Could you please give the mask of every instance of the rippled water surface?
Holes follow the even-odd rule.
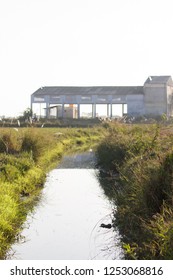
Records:
[[[99,227],[103,223],[107,224],[111,222],[112,205],[105,196],[97,178],[98,171],[94,168],[94,156],[91,152],[78,155],[66,156],[58,167],[49,173],[42,194],[41,200],[36,207],[35,212],[29,215],[22,234],[24,237],[25,242],[19,242],[12,247],[11,254],[11,259],[52,259],[63,260],[67,259],[71,260],[104,259],[119,259],[121,254],[118,246],[116,246],[118,238],[118,233],[110,229]]]

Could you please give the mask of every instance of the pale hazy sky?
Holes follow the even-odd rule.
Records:
[[[0,115],[17,115],[30,106],[30,95],[41,86],[86,85],[143,85],[146,78],[150,75],[173,75],[173,0],[168,0],[0,0]]]

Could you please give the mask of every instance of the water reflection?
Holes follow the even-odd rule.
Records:
[[[64,156],[62,160],[62,161],[58,167],[58,169],[70,169],[68,168],[75,169],[94,169],[96,164],[96,161],[95,156],[93,152],[87,152],[80,154],[76,154],[68,156]]]
[[[34,215],[28,217],[26,227],[22,233],[25,238],[26,242],[22,244],[15,244],[11,250],[15,252],[12,258],[23,259],[50,259],[63,260],[68,259],[72,260],[103,259],[117,259],[121,257],[121,252],[120,248],[115,248],[118,238],[118,233],[110,229],[99,227],[102,223],[107,224],[112,223],[112,206],[110,202],[105,196],[97,178],[98,170],[94,169],[95,163],[95,159],[93,153],[86,153],[84,154],[65,157],[59,167],[50,172],[44,187],[41,201],[37,207]]]

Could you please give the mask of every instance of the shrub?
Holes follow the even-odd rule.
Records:
[[[22,152],[26,152],[30,154],[31,158],[35,159],[34,160],[34,161],[38,160],[38,158],[42,153],[44,149],[44,140],[41,136],[30,131],[27,131],[24,135],[22,140],[21,149]]]
[[[4,133],[0,138],[0,152],[10,153],[15,152],[14,142],[12,140],[10,133]]]
[[[16,167],[9,164],[5,164],[7,165],[1,166],[0,171],[0,180],[2,181],[13,182],[17,179],[19,178],[20,174],[20,172]]]
[[[111,124],[108,129],[110,134],[102,141],[97,150],[97,156],[99,164],[105,169],[117,171],[119,175],[117,187],[116,181],[113,185],[115,191],[112,191],[116,208],[114,215],[114,225],[118,227],[122,238],[123,246],[125,253],[125,258],[130,259],[169,259],[173,258],[172,248],[173,228],[172,216],[173,212],[173,154],[172,152],[173,138],[168,129],[160,127],[156,124],[148,126],[123,126],[120,129],[120,125],[113,127]],[[111,193],[106,185],[106,193]]]
[[[108,137],[101,142],[98,147],[96,153],[98,164],[102,166],[107,170],[117,170],[117,166],[122,164],[125,158],[128,148],[128,143],[127,143],[125,138],[120,140],[120,136],[117,140],[117,138],[118,137],[110,135],[112,136]]]

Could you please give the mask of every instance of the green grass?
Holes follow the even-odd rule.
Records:
[[[126,259],[173,259],[173,161],[173,125],[166,126],[155,124],[146,125],[142,124],[138,125],[127,125],[115,123],[107,123],[102,126],[98,126],[90,128],[18,128],[18,131],[12,128],[0,128],[0,259],[5,259],[9,248],[13,242],[17,239],[29,211],[31,211],[37,202],[46,177],[46,173],[57,164],[65,153],[69,153],[88,150],[90,148],[95,149],[99,165],[107,174],[107,179],[100,175],[99,179],[102,185],[105,186],[105,192],[116,205],[116,210],[114,214],[114,226],[119,228]]]
[[[114,215],[114,225],[119,228],[126,259],[173,259],[173,179],[173,125],[166,126],[154,124],[152,125],[133,125],[111,124],[106,128],[109,134],[99,145],[97,151],[98,164],[108,173],[113,175],[118,174],[118,178],[112,180],[109,192],[107,184],[104,191],[109,194],[114,201],[116,208]]]
[[[18,128],[18,131],[12,128],[1,128],[0,131],[0,259],[5,259],[8,251],[12,243],[16,240],[29,211],[32,211],[33,207],[38,199],[46,177],[46,173],[55,166],[64,154],[88,149],[97,145],[98,143],[104,135],[104,128],[100,127],[93,127],[91,128]]]

